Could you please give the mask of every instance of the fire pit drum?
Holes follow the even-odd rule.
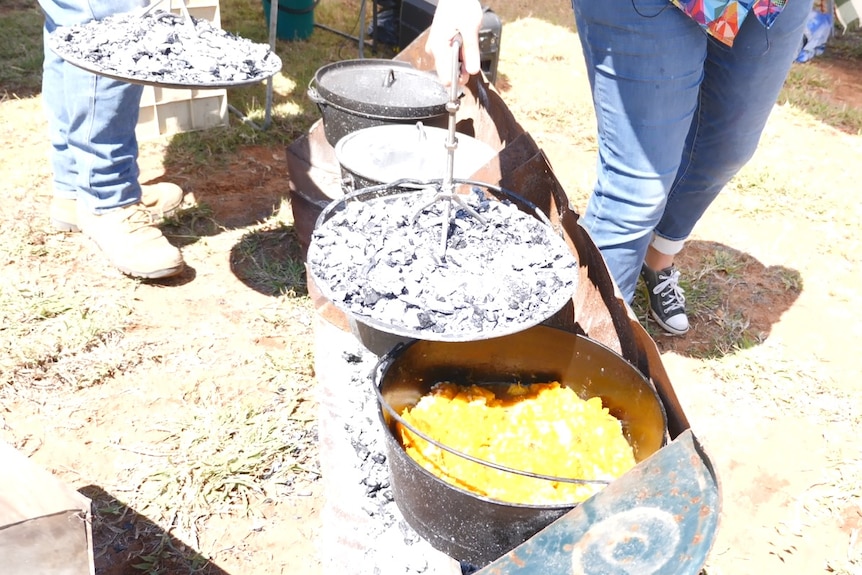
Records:
[[[335,154],[341,167],[345,191],[350,191],[404,179],[427,180],[436,179],[446,172],[446,156],[440,152],[444,150],[449,131],[438,127],[426,126],[419,122],[414,125],[402,124],[387,124],[361,129],[345,136],[335,145]],[[453,176],[457,178],[469,178],[496,155],[496,151],[489,145],[475,138],[462,134],[458,134]]]
[[[471,193],[458,196],[485,220],[484,224],[457,203],[437,198],[441,181],[402,181],[361,189],[333,202],[320,212],[307,254],[308,273],[323,296],[357,322],[387,334],[408,338],[442,341],[468,341],[503,336],[543,322],[562,309],[576,292],[578,265],[564,239],[554,232],[541,210],[513,192],[467,180],[453,180],[459,185],[473,185]],[[445,247],[441,240],[447,228]]]
[[[379,416],[384,427],[392,489],[396,504],[408,523],[437,549],[458,560],[479,567],[488,564],[522,543],[572,509],[575,505],[531,505],[504,503],[450,485],[424,469],[407,454],[397,437],[396,421],[388,409],[400,414],[405,407],[411,407],[439,381],[481,384],[559,382],[575,391],[581,398],[600,397],[612,415],[621,420],[624,434],[633,448],[636,461],[642,461],[663,447],[667,439],[667,423],[664,408],[653,387],[638,370],[613,351],[588,338],[548,326],[536,326],[518,333],[498,338],[468,342],[438,342],[417,340],[393,349],[378,362],[374,377],[380,405]]]
[[[448,117],[446,106],[448,99],[447,91],[435,74],[418,70],[408,63],[383,59],[357,59],[337,62],[320,67],[309,84],[308,95],[321,111],[326,139],[333,147],[346,135],[363,128],[387,124],[415,124],[418,120],[427,125],[442,127],[446,125]]]

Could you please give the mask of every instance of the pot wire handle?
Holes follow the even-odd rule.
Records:
[[[395,72],[393,68],[389,68],[383,82],[382,87],[386,88],[390,88],[394,84],[396,79]]]
[[[418,135],[418,141],[421,143],[427,141],[427,134],[424,125],[422,121],[418,121],[416,124]]]
[[[307,94],[309,98],[313,102],[318,105],[325,104],[326,100],[320,95],[317,89],[317,85],[314,79],[309,81],[307,90]]]

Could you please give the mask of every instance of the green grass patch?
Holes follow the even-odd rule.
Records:
[[[815,63],[797,64],[792,67],[779,97],[779,101],[789,103],[821,121],[842,131],[852,134],[862,134],[862,110],[848,106],[829,97],[830,91],[830,79],[828,75],[817,67]]]
[[[165,220],[161,227],[165,236],[171,238],[181,247],[197,242],[202,237],[214,236],[224,231],[224,227],[215,219],[211,206],[203,202],[199,202],[194,205],[180,210]]]
[[[742,311],[731,310],[728,305],[728,294],[735,285],[744,282],[746,262],[743,255],[733,250],[719,248],[713,250],[686,266],[680,266],[680,286],[685,293],[686,311],[692,324],[692,331],[687,337],[696,337],[699,342],[688,349],[688,355],[703,359],[718,358],[759,345],[763,339],[761,335],[753,332],[748,318]],[[658,339],[667,336],[666,332],[655,323],[649,314],[648,294],[645,285],[640,281],[631,308],[651,337]]]
[[[17,9],[5,10],[0,18],[0,99],[11,97],[29,97],[39,92],[41,88],[41,69],[43,60],[42,37],[43,15],[35,2],[24,4]]]
[[[231,256],[231,268],[238,278],[258,291],[271,295],[303,296],[307,294],[305,268],[298,239],[292,226],[280,223],[274,226],[268,226],[245,234],[233,249]]]
[[[53,285],[0,282],[0,382],[14,386],[19,393],[27,393],[31,387],[46,388],[63,387],[72,390],[95,385],[140,360],[140,356],[124,348],[122,334],[124,319],[128,311],[119,292],[90,294],[69,285]]]
[[[709,274],[721,274],[728,280],[736,280],[742,278],[742,272],[746,264],[738,252],[732,250],[718,249],[710,254],[702,263],[703,267],[698,270],[694,281],[697,282],[702,278]]]
[[[862,134],[862,109],[851,107],[832,97],[833,80],[821,67],[842,61],[857,65],[862,58],[862,28],[854,27],[844,31],[838,25],[833,35],[829,40],[824,54],[806,63],[797,63],[792,66],[778,101],[789,103],[805,111],[821,121],[838,129],[851,134]]]
[[[843,30],[840,25],[836,25],[833,35],[830,39],[827,48],[828,55],[835,58],[851,60],[862,60],[862,27],[858,26],[853,27]]]
[[[728,184],[719,197],[718,201],[726,204],[728,208],[740,217],[751,218],[759,218],[764,216],[797,217],[812,221],[831,222],[833,218],[834,200],[824,197],[820,190],[809,181],[800,179],[797,174],[777,170],[773,167],[756,162],[752,162],[745,166]]]

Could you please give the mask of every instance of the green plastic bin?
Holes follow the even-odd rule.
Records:
[[[314,10],[320,0],[278,0],[278,8],[276,34],[279,39],[290,41],[307,39],[312,33],[314,26]],[[270,24],[270,18],[271,4],[270,0],[262,0],[264,13],[268,28]]]

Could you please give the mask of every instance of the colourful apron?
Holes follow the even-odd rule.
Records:
[[[787,0],[669,0],[696,21],[709,34],[726,45],[731,46],[745,18],[751,11],[763,26],[769,28],[783,8]]]

